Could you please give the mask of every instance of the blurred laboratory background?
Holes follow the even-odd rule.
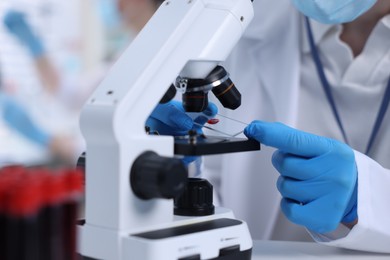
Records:
[[[0,259],[76,259],[76,221],[84,217],[84,167],[75,168],[77,161],[86,149],[84,140],[79,127],[79,116],[85,102],[105,76],[111,66],[125,49],[154,12],[161,1],[152,0],[0,0],[0,231]]]
[[[126,4],[145,1],[119,0],[69,0],[65,1],[55,0],[0,0],[0,102],[0,166],[18,164],[29,166],[52,164],[71,164],[76,162],[80,154],[85,150],[83,138],[79,129],[79,114],[84,102],[104,76],[111,65],[133,38],[138,28],[129,26],[120,14],[118,6],[126,11]],[[154,9],[150,9],[149,13],[145,15],[146,21]],[[132,12],[138,9],[134,7]]]

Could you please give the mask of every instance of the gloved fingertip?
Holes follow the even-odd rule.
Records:
[[[218,112],[218,108],[214,103],[210,102],[209,101],[208,107],[203,112],[206,116],[210,117],[214,117]]]
[[[272,155],[271,160],[272,165],[280,172],[282,168],[281,166],[285,157],[285,153],[280,150],[276,150]]]
[[[261,125],[262,121],[256,120],[257,121],[252,121],[249,125],[245,127],[244,132],[245,135],[249,138],[254,138],[260,134],[261,134],[262,131],[261,130],[260,123]]]
[[[250,128],[251,128],[250,125],[246,127],[245,126],[244,132],[243,132],[246,137],[251,138],[252,136],[252,132]]]
[[[249,137],[251,135],[254,121],[251,122],[251,123],[247,125],[244,129],[244,134]]]
[[[198,123],[196,124],[200,124],[202,125],[206,123],[209,119],[208,117],[201,115],[199,116],[194,119],[194,122]]]
[[[281,176],[279,176],[276,183],[276,186],[279,192],[281,192],[282,184],[284,178]]]

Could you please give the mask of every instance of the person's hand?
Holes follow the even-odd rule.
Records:
[[[33,56],[33,57],[37,57],[41,56],[44,52],[44,48],[42,43],[40,39],[34,34],[30,26],[27,22],[25,18],[25,14],[21,12],[12,10],[5,14],[4,21],[3,21],[5,26],[8,30],[11,33],[17,38],[18,38],[21,43],[27,46]]]
[[[19,133],[25,137],[41,146],[46,147],[48,144],[50,137],[49,133],[36,124],[29,113],[26,107],[25,107],[14,98],[14,97],[4,93],[0,92],[0,105],[3,112],[3,118],[6,124],[12,129]]]
[[[272,162],[281,175],[277,182],[277,187],[283,198],[281,202],[282,211],[290,221],[303,226],[314,232],[323,233],[334,231],[340,223],[350,223],[357,220],[357,170],[353,150],[345,144],[335,140],[311,134],[294,129],[280,123],[269,123],[261,121],[254,121],[246,127],[244,132],[247,137],[255,139],[265,145],[274,147],[278,149],[273,155]]]
[[[149,129],[151,133],[157,133],[161,135],[182,136],[187,135],[190,130],[195,130],[200,134],[202,132],[201,128],[208,120],[208,119],[213,117],[217,114],[218,110],[217,106],[213,103],[209,103],[208,107],[201,113],[200,113],[193,119],[188,115],[186,114],[181,102],[173,100],[169,102],[164,104],[158,104],[149,117],[146,122],[146,125]],[[195,160],[198,157],[190,156],[185,156],[182,161],[187,165]]]
[[[61,161],[61,162],[69,164],[74,163],[75,158],[76,146],[75,142],[73,138],[69,136],[59,135],[54,135],[49,139],[48,148],[49,151],[53,157]]]
[[[197,132],[200,132],[202,127],[208,120],[216,115],[218,110],[215,104],[209,102],[209,106],[204,111],[200,113],[193,119],[185,112],[181,102],[174,100],[164,104],[158,104],[149,117],[146,122],[146,126],[149,127],[151,132],[156,132],[161,135],[183,136],[188,134],[188,130],[197,130]]]
[[[9,127],[28,139],[33,142],[48,150],[52,156],[66,163],[70,163],[74,161],[76,146],[74,139],[71,137],[59,135],[53,135],[49,133],[35,123],[28,112],[25,107],[18,103],[13,97],[0,92],[0,104],[3,111],[3,118],[5,122]]]

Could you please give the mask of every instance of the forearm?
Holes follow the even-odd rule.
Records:
[[[58,89],[59,83],[59,77],[57,71],[47,56],[47,52],[43,42],[41,38],[33,29],[26,18],[24,13],[18,11],[10,10],[5,16],[4,20],[4,24],[8,31],[18,39],[22,45],[24,45],[30,53],[35,63],[35,66],[40,80],[46,89],[52,92]]]
[[[16,102],[13,98],[7,95],[0,93],[0,103],[3,109],[3,117],[8,126],[16,131],[25,137],[36,143],[45,147],[49,144],[51,136],[45,131],[36,125],[30,116],[22,106]]]
[[[35,66],[39,79],[46,90],[52,93],[57,91],[59,87],[60,83],[60,78],[57,70],[50,60],[47,56],[48,55],[40,55],[42,56],[35,57],[34,60]]]

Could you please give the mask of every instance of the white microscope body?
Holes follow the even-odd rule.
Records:
[[[183,227],[192,227],[211,220],[226,219],[234,220],[234,216],[229,209],[217,209],[214,215],[203,217],[191,217],[175,218],[173,214],[173,199],[159,199],[142,200],[135,195],[130,185],[129,177],[132,166],[137,157],[146,151],[152,151],[161,156],[174,157],[174,139],[170,136],[147,135],[145,131],[145,121],[166,91],[178,75],[191,78],[205,78],[220,62],[225,60],[243,33],[253,16],[252,0],[166,0],[109,72],[107,76],[89,99],[82,112],[81,119],[81,128],[87,144],[86,177],[86,215],[85,224],[78,226],[79,246],[79,253],[87,259],[122,260],[233,259],[221,256],[221,251],[238,245],[240,251],[252,250],[252,241],[246,223],[240,221],[234,224],[208,230],[203,226],[201,231],[183,231]],[[179,235],[162,235],[161,231],[179,230]],[[148,238],[147,232],[161,235],[157,238]]]

